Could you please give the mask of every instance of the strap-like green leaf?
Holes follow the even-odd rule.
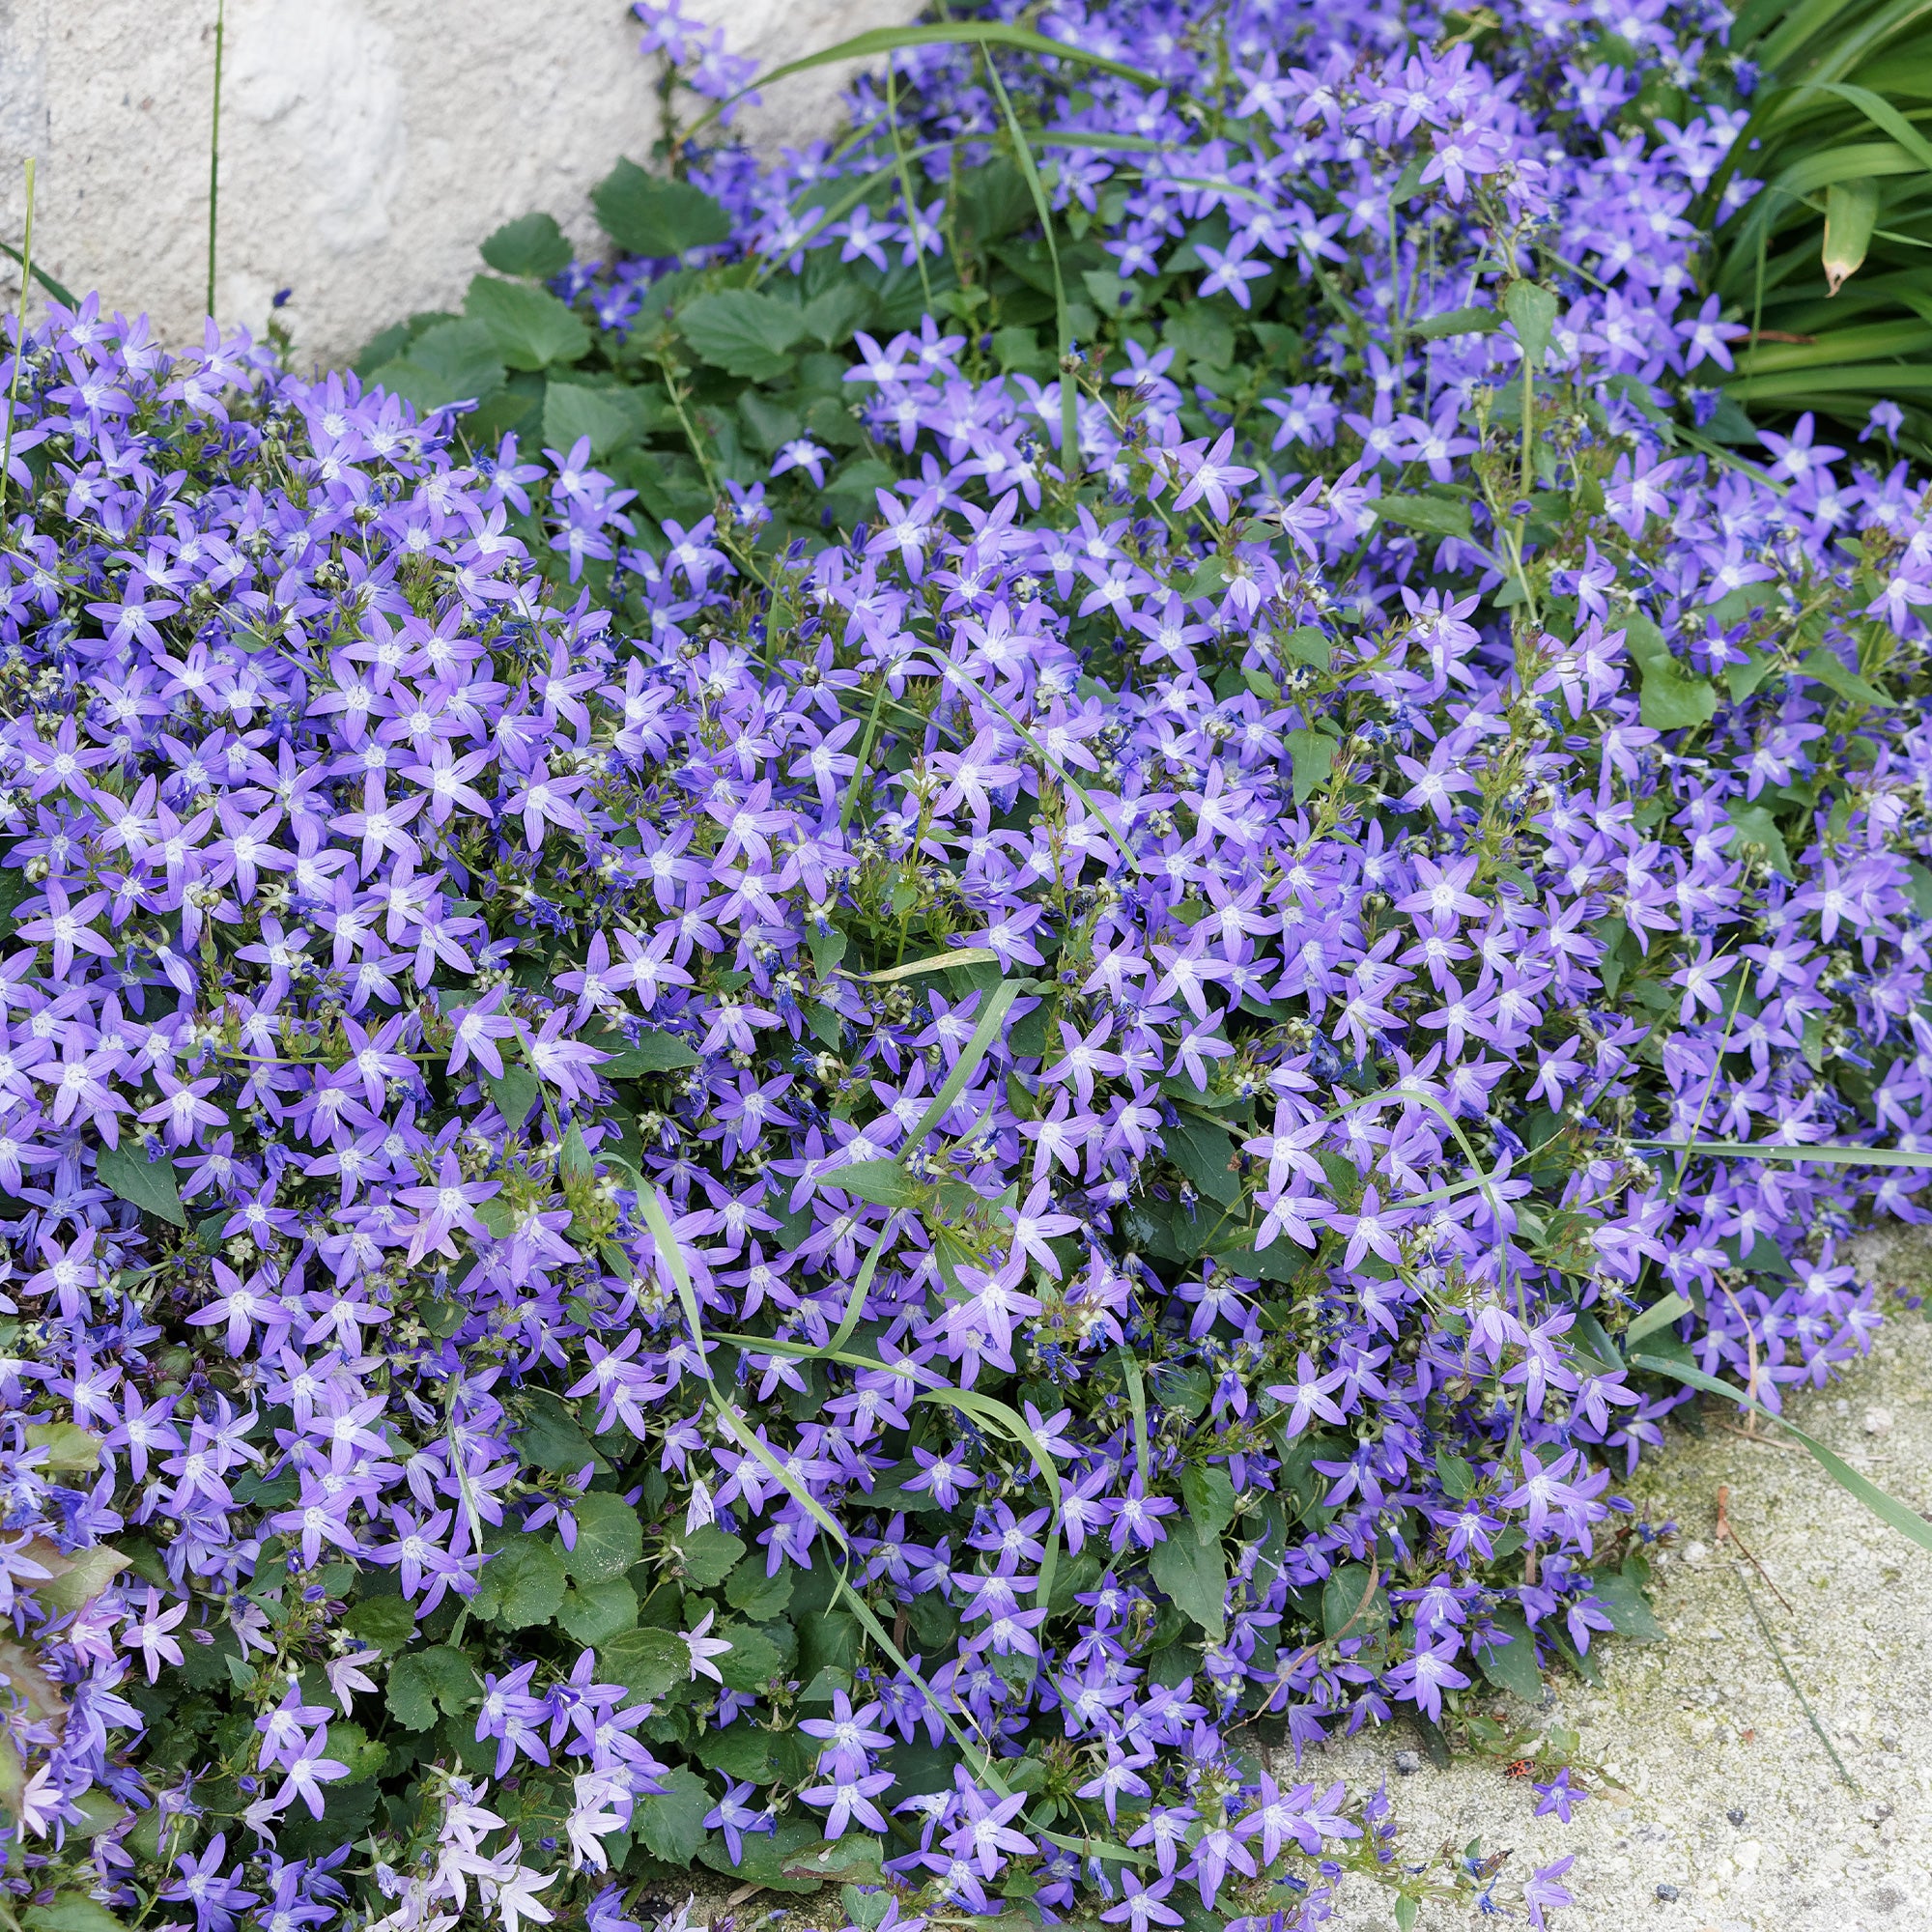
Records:
[[[1631,1357],[1634,1366],[1663,1374],[1699,1390],[1724,1398],[1770,1420],[1798,1438],[1839,1486],[1858,1498],[1882,1520],[1923,1548],[1932,1551],[1932,1524],[1902,1501],[1878,1488],[1819,1440],[1781,1416],[1775,1415],[1745,1393],[1702,1372],[1658,1356],[1641,1354]]]

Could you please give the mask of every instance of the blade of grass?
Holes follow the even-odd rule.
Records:
[[[1792,1672],[1746,1579],[1742,1567],[1733,1562],[1732,1568],[1752,1616],[1776,1663],[1781,1676],[1797,1699],[1808,1723],[1829,1755],[1842,1780],[1855,1793],[1861,1793],[1861,1788],[1844,1765]]]
[[[1783,1417],[1769,1410],[1743,1392],[1701,1371],[1655,1355],[1637,1354],[1630,1358],[1632,1366],[1662,1374],[1698,1390],[1723,1398],[1769,1420],[1795,1436],[1840,1487],[1856,1497],[1880,1520],[1926,1550],[1932,1551],[1932,1525],[1902,1501],[1874,1485],[1822,1442]]]
[[[1076,487],[1080,476],[1077,427],[1077,387],[1067,364],[1071,358],[1073,341],[1051,206],[1037,172],[1031,146],[991,56],[982,50],[985,71],[995,93],[1013,142],[1016,157],[1041,224],[1051,266],[1056,309],[1062,433],[1061,467],[1063,477],[1069,489]]]
[[[11,453],[21,371],[25,360],[27,301],[33,277],[31,265],[37,159],[29,156],[24,164],[26,204],[23,242],[21,284],[3,443],[0,443],[0,525],[4,524],[5,507],[11,480]]]
[[[214,314],[218,214],[219,139],[222,75],[225,29],[225,0],[217,0],[217,16],[215,26],[210,160],[210,196],[207,269],[206,312],[211,318]]]
[[[1683,1142],[1641,1140],[1630,1144],[1649,1151],[1719,1158],[1761,1158],[1797,1161],[1816,1160],[1827,1164],[1932,1169],[1932,1151],[1909,1151],[1827,1144],[1792,1144],[1727,1141]]]
[[[905,1142],[904,1151],[918,1148],[952,1107],[988,1050],[1012,1003],[1034,982],[1022,980],[1003,980],[988,1001],[966,1046]]]
[[[874,29],[774,69],[746,87],[715,103],[686,133],[689,142],[732,106],[758,90],[789,76],[820,67],[924,45],[1003,46],[1086,65],[1135,84],[1153,94],[1163,84],[1154,76],[1129,65],[1041,35],[1031,30],[998,21],[962,21],[935,25]]]
[[[71,309],[77,308],[79,299],[59,281],[29,261],[20,250],[0,242],[0,252],[17,264],[55,299]]]

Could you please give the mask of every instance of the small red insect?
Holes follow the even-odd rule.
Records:
[[[1506,1768],[1506,1776],[1513,1778],[1518,1778],[1530,1776],[1534,1768],[1532,1761],[1525,1759],[1518,1759],[1511,1762]]]

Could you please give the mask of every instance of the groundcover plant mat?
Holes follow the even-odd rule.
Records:
[[[481,411],[430,413],[348,377],[302,383],[241,336],[172,355],[93,301],[56,308],[7,364],[0,1184],[6,1191],[6,1887],[27,1928],[638,1923],[694,1861],[781,1897],[836,1882],[855,1926],[1007,1912],[1123,1923],[1320,1923],[1345,1871],[1380,1877],[1405,1926],[1427,1890],[1490,1887],[1493,1861],[1427,1871],[1398,1856],[1389,1815],[1259,1751],[1395,1719],[1439,1749],[1615,1633],[1649,1635],[1642,1524],[1614,1489],[1694,1378],[1767,1408],[1862,1350],[1882,1313],[1838,1252],[1873,1209],[1913,1219],[1926,1094],[1923,654],[1932,548],[1916,481],[1792,429],[1746,461],[1697,429],[1737,326],[1693,293],[1683,210],[1735,125],[1718,114],[1622,125],[1611,110],[1722,55],[1716,22],[1638,5],[1606,25],[1512,9],[1479,59],[1454,22],[1319,21],[1297,7],[1053,13],[1034,26],[1156,82],[1033,53],[933,44],[857,96],[861,139],[762,175],[739,156],[629,184],[671,255],[593,273],[522,223],[469,316],[402,332],[402,385],[463,357]],[[1017,284],[961,281],[947,220],[1004,165]],[[570,424],[574,440],[494,440],[487,397]],[[722,96],[714,49],[659,14],[650,37]],[[1536,1921],[1565,1899],[1561,1860],[1513,1893]],[[678,423],[692,471],[669,473],[646,404]],[[883,198],[829,219],[840,183],[884,172]],[[705,494],[667,521],[646,500],[696,474]],[[753,463],[760,411],[798,419]]]

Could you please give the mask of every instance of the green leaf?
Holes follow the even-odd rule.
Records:
[[[1731,848],[1734,852],[1740,843],[1747,843],[1761,847],[1772,869],[1787,879],[1796,879],[1796,873],[1781,833],[1768,810],[1761,806],[1734,802],[1727,807],[1727,814],[1736,832]]]
[[[646,1627],[625,1630],[596,1648],[598,1679],[624,1685],[640,1701],[660,1701],[677,1686],[690,1680],[690,1653],[680,1634],[673,1632]]]
[[[385,1653],[402,1651],[415,1634],[415,1613],[409,1602],[397,1596],[384,1596],[361,1600],[350,1605],[343,1618],[344,1628],[375,1644]]]
[[[1542,1678],[1536,1660],[1534,1643],[1520,1610],[1504,1607],[1492,1613],[1492,1620],[1499,1634],[1511,1639],[1506,1643],[1494,1643],[1474,1651],[1482,1674],[1494,1685],[1529,1702],[1536,1702],[1542,1694]]]
[[[463,401],[482,401],[503,388],[506,365],[490,330],[479,322],[451,319],[428,327],[410,341],[404,355],[371,370],[367,381],[404,398],[426,411]]]
[[[1513,327],[1530,369],[1540,368],[1544,360],[1559,307],[1558,298],[1554,293],[1532,281],[1520,280],[1512,284],[1503,297],[1503,311]]]
[[[775,298],[750,290],[729,290],[697,298],[678,311],[678,327],[694,351],[705,361],[738,376],[762,381],[778,376],[789,367],[793,349],[806,333],[807,326],[800,311]]]
[[[1149,1565],[1154,1583],[1217,1643],[1225,1634],[1226,1565],[1218,1537],[1202,1540],[1192,1529],[1176,1523],[1164,1541],[1153,1546],[1149,1555]]]
[[[517,1538],[491,1558],[490,1565],[498,1594],[497,1624],[504,1629],[515,1630],[551,1622],[561,1605],[565,1589],[565,1574],[562,1561],[547,1541],[526,1535]]]
[[[1799,667],[1801,671],[1822,683],[1847,700],[1870,709],[1895,709],[1895,701],[1887,694],[1845,666],[1832,649],[1821,646],[1806,653]]]
[[[713,1807],[713,1800],[705,1783],[687,1768],[680,1766],[662,1776],[663,1794],[637,1800],[633,1814],[633,1830],[652,1855],[671,1865],[688,1865],[705,1840],[704,1817]]]
[[[1644,725],[1661,730],[1693,727],[1708,723],[1716,714],[1719,696],[1714,684],[1690,672],[1672,655],[1656,622],[1641,612],[1633,612],[1625,621],[1626,647],[1638,666],[1641,682],[1640,715]]]
[[[418,1652],[408,1652],[394,1659],[388,1666],[384,1699],[389,1710],[406,1728],[416,1731],[428,1730],[435,1724],[439,1708],[449,1717],[459,1716],[479,1688],[474,1671],[464,1655],[446,1646],[434,1646]]]
[[[1493,308],[1472,306],[1460,308],[1428,317],[1414,325],[1410,332],[1422,340],[1436,340],[1471,334],[1493,332],[1502,327],[1504,316]]]
[[[731,220],[718,200],[690,184],[653,176],[627,159],[622,159],[590,195],[599,224],[619,247],[634,255],[664,259],[729,239]]]
[[[798,437],[803,429],[802,419],[792,408],[775,401],[755,388],[748,388],[739,396],[738,409],[753,443],[767,453],[774,453],[784,443]],[[825,936],[814,933],[808,936],[815,942]]]
[[[1312,626],[1300,626],[1276,639],[1277,648],[1284,656],[1311,666],[1325,672],[1332,668],[1332,651],[1330,641],[1321,631]]]
[[[508,1062],[503,1076],[483,1075],[483,1084],[508,1125],[514,1129],[522,1126],[540,1097],[540,1084],[535,1074],[520,1064]]]
[[[1471,515],[1467,504],[1459,498],[1425,495],[1376,497],[1370,504],[1380,521],[1439,535],[1467,538],[1472,534]]]
[[[633,389],[622,386],[594,386],[552,381],[545,391],[543,429],[547,444],[566,456],[580,439],[588,439],[593,462],[641,439],[649,425],[645,407]]]
[[[818,1891],[821,1882],[817,1877],[795,1879],[786,1876],[785,1863],[812,1854],[824,1846],[815,1820],[790,1815],[780,1819],[774,1832],[743,1834],[739,1856],[733,1857],[720,1835],[709,1837],[697,1855],[704,1864],[727,1876],[735,1884],[753,1885],[771,1891],[796,1894]],[[786,1743],[794,1734],[781,1734],[768,1751]]]
[[[680,1563],[691,1582],[700,1590],[714,1587],[732,1572],[746,1554],[747,1545],[742,1539],[711,1524],[704,1524],[680,1539],[677,1545]]]
[[[48,1580],[33,1585],[34,1593],[43,1606],[65,1613],[75,1612],[104,1590],[120,1572],[129,1566],[130,1558],[105,1544],[75,1552],[66,1560],[69,1566]]]
[[[1188,1515],[1199,1538],[1217,1538],[1233,1523],[1236,1513],[1236,1491],[1228,1470],[1215,1465],[1191,1463],[1183,1466],[1180,1477],[1181,1492]]]
[[[1298,806],[1329,780],[1334,766],[1335,741],[1325,734],[1313,730],[1299,729],[1287,734],[1287,742],[1293,760],[1294,801]]]
[[[1332,1571],[1323,1583],[1321,1605],[1324,1635],[1331,1641],[1362,1639],[1379,1645],[1387,1635],[1389,1609],[1387,1594],[1367,1565],[1346,1564]]]
[[[854,280],[840,280],[805,304],[801,318],[806,333],[831,351],[841,347],[851,340],[856,330],[866,323],[873,310],[873,299],[868,290]]]
[[[649,1074],[678,1069],[698,1065],[700,1055],[676,1035],[649,1029],[639,1035],[637,1046],[614,1049],[611,1058],[598,1065],[597,1072],[608,1079],[638,1079]]]
[[[125,1932],[122,1922],[108,1910],[84,1893],[69,1891],[58,1893],[48,1904],[28,1907],[21,1918],[27,1932]]]
[[[893,1208],[915,1207],[928,1198],[931,1190],[891,1159],[877,1159],[855,1162],[825,1171],[820,1183],[848,1193],[861,1200]]]
[[[137,1143],[123,1141],[118,1147],[101,1149],[97,1157],[97,1179],[118,1197],[182,1229],[187,1225],[175,1177],[173,1163],[165,1154],[154,1161],[146,1160]]]
[[[1182,308],[1167,320],[1162,328],[1163,341],[1180,350],[1190,358],[1216,368],[1226,369],[1233,359],[1235,345],[1234,330],[1224,319],[1205,304],[1195,303]]]
[[[1461,1500],[1472,1493],[1475,1487],[1475,1473],[1470,1463],[1461,1456],[1445,1449],[1437,1451],[1435,1460],[1437,1471],[1446,1492],[1453,1499]]]
[[[1879,183],[1867,177],[1832,183],[1826,189],[1825,228],[1820,261],[1828,283],[1827,296],[1834,296],[1864,262],[1879,212]]]
[[[1642,1591],[1634,1579],[1616,1572],[1605,1572],[1592,1577],[1592,1589],[1618,1634],[1635,1641],[1662,1641],[1665,1635]]]
[[[1224,1207],[1233,1207],[1242,1196],[1240,1178],[1230,1169],[1230,1162],[1235,1153],[1235,1144],[1225,1129],[1181,1112],[1162,1134],[1162,1146],[1170,1158],[1201,1195]]]
[[[732,1643],[732,1650],[712,1659],[727,1688],[747,1692],[762,1690],[771,1679],[786,1669],[791,1660],[787,1652],[767,1631],[746,1623],[731,1622],[716,1627],[713,1634]],[[783,1625],[775,1627],[782,1633]]]
[[[587,1465],[602,1466],[598,1453],[563,1401],[547,1390],[533,1390],[525,1396],[527,1406],[511,1438],[524,1465],[556,1474],[574,1474]]]
[[[27,1448],[46,1451],[43,1468],[53,1471],[93,1471],[99,1467],[102,1445],[100,1438],[80,1426],[69,1422],[32,1423],[24,1431]]]
[[[622,1577],[639,1560],[642,1553],[641,1526],[636,1511],[618,1495],[594,1490],[579,1498],[572,1508],[577,1520],[576,1546],[562,1556],[562,1564],[572,1580],[581,1586]]]
[[[533,213],[497,229],[481,245],[481,255],[488,266],[510,276],[546,280],[560,273],[572,262],[573,250],[554,218],[546,213]]]
[[[700,1763],[732,1778],[762,1784],[772,1782],[775,1776],[770,1760],[770,1739],[772,1734],[740,1721],[722,1731],[709,1731],[697,1740],[693,1751]]]
[[[483,325],[503,361],[514,369],[539,371],[554,363],[570,363],[582,358],[589,350],[591,339],[587,327],[565,303],[546,290],[487,276],[474,277],[464,301],[466,318]]]
[[[757,1554],[734,1568],[725,1581],[724,1594],[726,1603],[753,1623],[767,1623],[782,1614],[793,1594],[796,1573],[790,1565],[782,1567],[774,1575],[766,1575],[763,1554]]]
[[[1624,1340],[1627,1350],[1642,1338],[1669,1325],[1693,1310],[1693,1304],[1679,1293],[1673,1292],[1661,1300],[1649,1306],[1631,1322],[1625,1331]]]
[[[636,1592],[625,1577],[616,1577],[567,1591],[556,1618],[561,1628],[579,1643],[594,1649],[636,1625],[639,1607]]]

